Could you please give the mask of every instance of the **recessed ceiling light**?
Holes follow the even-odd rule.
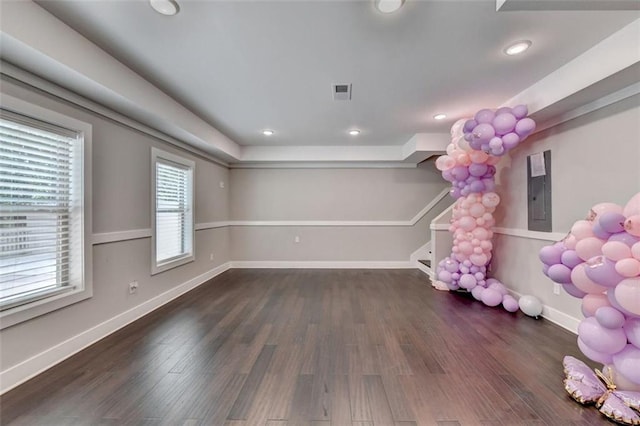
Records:
[[[157,12],[163,15],[170,16],[177,14],[179,11],[179,7],[175,0],[149,0],[151,7]]]
[[[446,118],[447,116],[444,114],[437,114],[432,117],[436,120],[442,120]]]
[[[396,11],[401,8],[404,3],[404,0],[375,0],[375,6],[380,12],[385,13],[391,13]]]
[[[360,130],[356,129],[351,129],[353,130],[349,130],[349,134],[353,136],[356,136],[360,134],[361,133]]]
[[[504,53],[510,56],[517,55],[522,53],[528,49],[531,45],[533,43],[529,40],[522,40],[512,44],[506,48],[504,49]]]
[[[274,131],[269,129],[266,129],[262,131],[263,135],[268,136],[270,136],[274,134]]]

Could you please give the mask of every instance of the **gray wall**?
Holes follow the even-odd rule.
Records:
[[[233,220],[258,221],[409,221],[447,186],[433,166],[429,162],[423,167],[408,169],[231,169],[230,211]],[[452,202],[446,198],[414,226],[236,226],[231,228],[232,260],[239,261],[408,261],[410,254],[428,241],[430,221]],[[296,235],[300,237],[300,243],[293,242]]]
[[[196,231],[196,261],[151,277],[151,239],[147,238],[103,244],[93,246],[93,297],[89,299],[0,331],[0,370],[4,370],[101,323],[228,261],[230,253],[229,228]],[[196,223],[228,220],[228,184],[221,190],[218,181],[228,182],[228,169],[181,150],[147,135],[57,100],[3,80],[0,88],[2,92],[89,123],[93,126],[93,233],[104,233],[151,228],[150,197],[150,159],[152,146],[196,160],[195,196]],[[138,294],[128,295],[128,283],[133,280],[139,281]],[[210,253],[214,253],[214,261],[209,261]]]
[[[503,199],[496,213],[498,227],[527,229],[527,212],[526,161],[528,155],[550,149],[552,158],[552,202],[553,232],[567,233],[575,221],[585,218],[591,206],[601,202],[613,202],[624,205],[629,198],[640,190],[640,94],[541,132],[533,136],[511,153],[512,160],[498,171],[499,186],[498,192]],[[563,292],[559,295],[554,295],[552,282],[542,274],[538,251],[550,242],[496,234],[494,245],[493,274],[511,288],[523,294],[532,294],[540,298],[545,305],[576,318],[582,318],[579,301]]]

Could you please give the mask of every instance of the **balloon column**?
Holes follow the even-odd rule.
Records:
[[[450,195],[457,199],[453,209],[451,223],[449,230],[453,235],[453,246],[451,255],[440,262],[437,268],[437,279],[446,284],[450,290],[464,289],[471,292],[473,297],[489,306],[503,305],[506,310],[514,313],[519,307],[518,303],[507,291],[506,287],[496,279],[487,278],[487,269],[492,257],[492,243],[494,220],[493,214],[501,199],[495,192],[495,165],[500,161],[502,156],[527,138],[535,129],[535,122],[527,117],[528,111],[526,106],[520,105],[513,108],[504,107],[494,111],[487,109],[479,110],[472,119],[458,121],[451,129],[452,142],[447,146],[447,154],[437,158],[436,166],[442,173],[443,177],[452,184]],[[540,315],[534,303],[527,305],[527,314],[534,316]]]
[[[586,219],[575,222],[566,238],[562,241],[542,248],[539,256],[544,265],[543,272],[553,281],[561,284],[567,293],[582,300],[582,311],[585,317],[578,326],[578,345],[583,354],[590,359],[603,364],[614,373],[616,386],[620,389],[640,390],[640,192],[623,207],[610,203],[603,203],[593,206]]]

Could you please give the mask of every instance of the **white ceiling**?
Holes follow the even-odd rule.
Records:
[[[179,0],[180,14],[170,18],[155,13],[146,1],[42,1],[38,4],[89,39],[241,146],[403,146],[417,133],[446,133],[456,119],[469,116],[482,107],[497,107],[640,16],[637,10],[602,11],[550,10],[496,12],[496,0],[450,1],[408,1],[399,12],[386,16],[375,11],[372,0],[352,1],[211,1]],[[508,43],[521,39],[533,40],[533,47],[522,57],[506,57],[501,51]],[[353,83],[353,101],[347,102],[332,101],[331,83]],[[432,116],[442,111],[450,117],[441,123],[433,120]],[[276,134],[268,139],[259,133],[265,128],[275,129]],[[355,138],[346,133],[353,126],[363,131]]]

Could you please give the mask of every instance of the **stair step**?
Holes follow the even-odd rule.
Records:
[[[431,268],[431,261],[429,260],[417,260],[421,263],[425,265],[430,268]]]

